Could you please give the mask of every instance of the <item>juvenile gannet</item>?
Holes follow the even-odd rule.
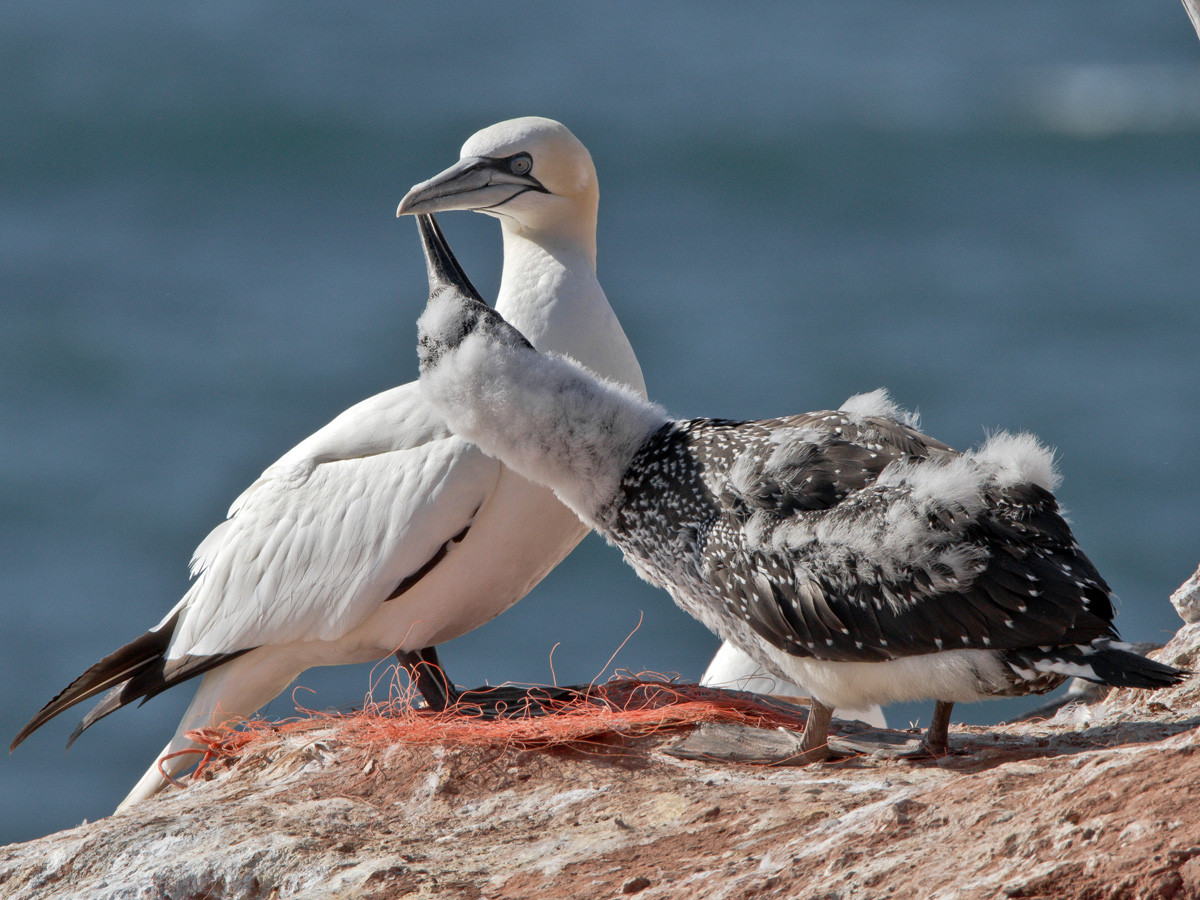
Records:
[[[228,518],[201,542],[192,560],[193,585],[180,602],[151,631],[96,663],[44,707],[17,735],[13,748],[45,722],[75,704],[109,690],[72,736],[116,709],[203,673],[197,693],[159,759],[195,746],[184,732],[251,715],[309,667],[374,661],[397,651],[407,663],[432,658],[431,647],[479,627],[520,599],[580,542],[588,529],[545,488],[532,483],[452,434],[413,381],[356,404],[279,459],[233,503]],[[541,348],[566,354],[642,394],[645,385],[632,349],[595,276],[598,182],[589,152],[563,125],[545,118],[523,118],[492,125],[467,140],[459,164],[409,192],[398,213],[429,209],[476,209],[501,219],[505,260],[497,306]],[[120,806],[125,808],[155,793],[166,783],[155,762]],[[194,761],[184,756],[160,763],[170,775]],[[437,686],[431,678],[422,687],[427,694]]]
[[[832,709],[920,699],[938,701],[924,744],[930,752],[945,753],[952,703],[1048,690],[1072,675],[1115,686],[1154,688],[1176,684],[1185,673],[1134,654],[1117,637],[1110,590],[1076,543],[1051,493],[1058,479],[1051,454],[1030,435],[995,434],[979,449],[963,454],[919,432],[883,391],[853,397],[839,409],[757,421],[671,420],[659,406],[559,355],[538,353],[502,316],[479,301],[430,218],[420,222],[432,292],[419,324],[420,386],[453,430],[528,477],[551,487],[580,517],[618,547],[640,576],[666,589],[681,607],[776,676],[805,686],[813,699],[801,746],[809,760],[825,758]]]

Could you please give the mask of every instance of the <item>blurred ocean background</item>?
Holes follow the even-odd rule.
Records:
[[[414,222],[393,217],[406,188],[452,164],[465,137],[491,122],[526,113],[560,118],[590,147],[601,177],[600,278],[640,357],[651,394],[676,414],[756,417],[837,406],[850,394],[886,385],[937,437],[964,448],[996,429],[1031,429],[1057,448],[1065,480],[1060,493],[1083,545],[1122,599],[1117,623],[1129,640],[1164,642],[1180,623],[1166,599],[1200,560],[1200,44],[1177,0],[1066,2],[451,4],[74,3],[17,0],[0,5],[0,312],[0,731],[6,743],[32,713],[90,664],[155,623],[186,589],[189,554],[245,486],[287,449],[357,400],[415,376],[415,322],[426,286]],[[441,648],[457,682],[585,682],[619,667],[699,677],[717,641],[622,564],[617,552],[592,537],[527,599],[491,624]],[[64,756],[62,745],[79,717],[69,712],[0,761],[0,843],[30,838],[108,814],[164,744],[193,692],[187,685],[99,723]],[[495,221],[459,212],[440,219],[460,258],[486,295],[498,284],[500,240]],[[296,698],[311,709],[360,703],[372,680],[366,667],[309,671]],[[995,722],[1041,701],[957,706],[958,721]],[[928,720],[931,703],[890,709],[893,724]],[[279,718],[295,709],[287,692],[265,712]]]

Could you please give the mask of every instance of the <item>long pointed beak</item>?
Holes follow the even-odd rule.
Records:
[[[518,175],[507,170],[507,161],[482,157],[467,157],[431,179],[416,185],[404,196],[397,209],[397,216],[408,214],[423,214],[453,210],[474,210],[485,211],[496,207],[527,191],[547,192],[538,180],[530,175]]]
[[[482,303],[484,302],[454,255],[434,217],[427,214],[418,214],[417,221],[426,258],[429,286],[431,294],[441,287],[451,287],[457,289],[467,296]]]

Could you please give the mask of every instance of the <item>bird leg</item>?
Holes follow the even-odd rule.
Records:
[[[940,757],[948,754],[948,730],[953,702],[940,700],[936,702],[932,718],[923,741],[924,750],[934,757]]]
[[[828,745],[828,734],[833,712],[832,708],[821,703],[814,698],[810,702],[806,725],[801,737],[801,751],[805,762],[818,762],[829,758],[832,754]]]
[[[428,709],[440,712],[455,704],[459,695],[457,690],[446,674],[439,660],[436,647],[432,646],[415,651],[396,651],[395,656],[419,691]]]

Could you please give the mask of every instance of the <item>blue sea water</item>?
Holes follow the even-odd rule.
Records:
[[[90,664],[155,623],[186,589],[190,552],[264,466],[354,401],[415,376],[415,318],[424,303],[424,271],[413,222],[393,218],[405,189],[450,164],[472,131],[515,114],[561,119],[592,149],[602,184],[600,276],[642,362],[651,394],[676,414],[754,417],[836,406],[850,394],[884,385],[938,437],[964,447],[1001,428],[1033,430],[1057,448],[1065,480],[1060,493],[1083,545],[1122,598],[1118,623],[1129,639],[1164,641],[1179,623],[1166,598],[1200,560],[1200,362],[1200,44],[1175,0],[1060,2],[466,4],[17,3],[0,5],[0,121],[0,619],[0,733],[7,739],[50,697]],[[699,676],[717,641],[624,567],[615,551],[592,537],[522,604],[441,651],[457,681],[587,681],[618,667]],[[78,717],[68,713],[0,762],[0,843],[31,838],[109,813],[170,734],[192,692],[185,686],[97,724],[65,756],[60,748]],[[499,240],[494,221],[460,213],[441,217],[451,242],[485,294],[498,282]],[[308,672],[297,699],[310,709],[357,703],[370,687],[370,666]],[[956,708],[963,721],[995,722],[1024,706],[993,703]],[[927,703],[891,710],[894,723],[929,716]],[[266,713],[284,717],[294,708],[286,693]]]

